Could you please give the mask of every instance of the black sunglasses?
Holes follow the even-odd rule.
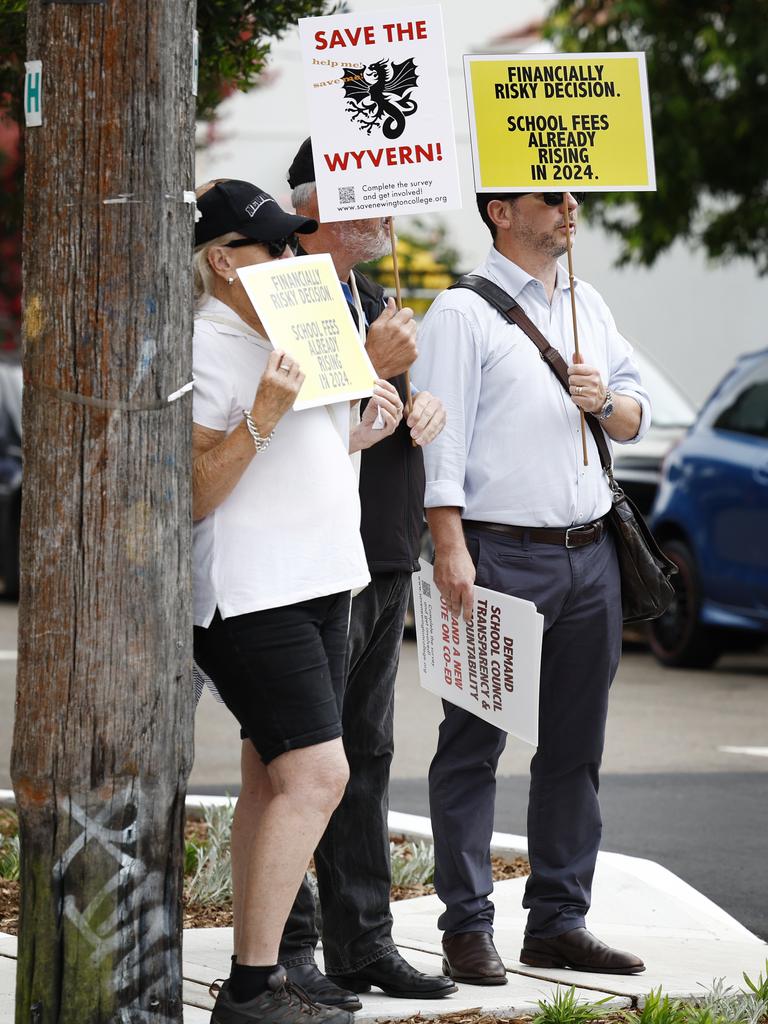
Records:
[[[283,254],[287,246],[295,255],[298,251],[299,245],[299,240],[296,234],[292,234],[288,236],[271,241],[259,241],[255,239],[248,238],[236,239],[225,244],[225,247],[236,248],[251,245],[260,245],[266,247],[270,256],[275,259],[280,258]]]
[[[520,195],[534,195],[541,199],[547,206],[554,207],[562,205],[563,201],[563,193],[551,193],[520,193]],[[587,194],[583,192],[571,192],[569,193],[578,205],[583,205]]]

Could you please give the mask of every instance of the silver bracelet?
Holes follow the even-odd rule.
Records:
[[[270,432],[268,436],[264,437],[260,434],[252,418],[251,413],[246,409],[242,409],[247,428],[252,438],[257,453],[264,452],[268,447],[274,435],[274,429]]]

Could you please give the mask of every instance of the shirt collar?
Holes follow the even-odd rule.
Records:
[[[486,267],[491,278],[508,292],[512,297],[516,298],[523,292],[525,288],[538,280],[499,252],[494,246],[490,251],[486,260]],[[556,274],[556,290],[567,290],[569,286],[568,271],[558,262]],[[574,284],[578,286],[578,279],[574,278]]]
[[[223,323],[219,321],[212,321],[211,325],[218,333],[232,335],[251,335],[255,334],[254,330],[245,323],[231,307],[214,297],[210,295],[200,307],[196,310],[196,314],[209,314],[226,319],[231,323]]]

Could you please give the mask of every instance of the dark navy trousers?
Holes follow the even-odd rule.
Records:
[[[599,770],[603,747],[609,688],[619,664],[622,625],[619,572],[612,538],[608,532],[595,544],[573,549],[469,529],[465,539],[476,568],[476,584],[533,601],[544,616],[540,693],[539,746],[532,760],[528,813],[528,841],[531,870],[522,904],[529,910],[526,931],[533,937],[550,937],[583,925],[590,905],[591,886],[602,827],[598,798]],[[489,850],[494,820],[496,766],[506,743],[506,733],[446,701],[437,750],[429,771],[430,808],[435,844],[435,888],[446,909],[437,922],[444,932],[493,931],[494,908],[489,898],[493,885]]]

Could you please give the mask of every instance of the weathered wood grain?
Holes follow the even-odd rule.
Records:
[[[184,794],[193,752],[192,726],[189,461],[192,395],[169,404],[163,400],[191,378],[191,252],[194,209],[182,196],[193,187],[192,0],[108,0],[101,5],[29,2],[27,59],[43,61],[43,126],[27,130],[24,291],[24,478],[18,686],[12,769],[22,834],[22,901],[17,990],[17,1022],[182,1021],[180,889],[182,883]]]

